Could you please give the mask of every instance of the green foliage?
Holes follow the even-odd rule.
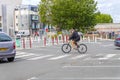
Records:
[[[85,31],[90,29],[90,27],[95,25],[95,19],[96,15],[95,17],[96,7],[97,3],[93,0],[41,0],[41,3],[39,5],[39,11],[41,22],[53,25],[59,27],[61,29],[70,29],[74,27],[75,28],[84,32]]]
[[[62,34],[62,31],[58,31],[57,34],[57,35]]]
[[[100,13],[96,14],[96,23],[113,23],[113,21],[112,17],[108,14],[103,14]]]

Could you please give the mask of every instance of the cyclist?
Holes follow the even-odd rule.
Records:
[[[72,45],[73,43],[72,47],[75,48],[74,45],[77,46],[78,49],[79,45],[77,45],[77,42],[81,41],[80,40],[80,36],[77,31],[73,28],[71,31],[71,36],[70,34],[69,40],[72,40]]]

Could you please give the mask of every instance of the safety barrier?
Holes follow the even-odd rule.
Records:
[[[38,38],[30,37],[24,37],[20,39],[16,39],[15,42],[16,40],[16,45],[17,49],[26,49],[30,48],[43,47],[49,46],[62,44],[66,42],[68,42],[68,36],[64,35],[66,36],[49,37],[45,37],[45,35],[41,40],[38,36]]]
[[[69,36],[65,35],[60,35],[62,36],[52,37],[48,37],[44,36],[42,39],[38,37],[38,38],[31,37],[25,38],[27,37],[24,37],[20,39],[16,39],[16,45],[17,49],[27,49],[39,47],[43,47],[57,45],[62,44],[68,42]],[[95,36],[91,38],[92,37],[87,36],[86,38],[84,35],[82,39],[81,37],[81,42],[85,42],[92,43],[90,42],[95,43],[99,41],[97,40],[104,40],[100,37],[97,37]]]

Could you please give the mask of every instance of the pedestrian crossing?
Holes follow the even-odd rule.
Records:
[[[80,59],[84,61],[88,61],[89,59],[89,61],[94,60],[99,60],[97,61],[102,60],[120,60],[120,54],[106,54],[108,53],[104,54],[106,53],[91,54],[42,54],[34,53],[20,52],[21,51],[17,52],[15,59],[18,60],[23,60],[21,59],[30,61],[41,60],[46,60],[50,61],[63,60],[63,59],[68,60],[79,60]]]

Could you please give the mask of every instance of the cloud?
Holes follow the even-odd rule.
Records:
[[[120,11],[120,7],[119,3],[120,5],[120,0],[94,0],[98,2],[98,5],[97,6],[99,11],[103,13],[110,14],[112,17],[114,21],[114,23],[118,23],[119,22],[120,24],[120,14],[119,16],[120,12],[119,9]]]
[[[40,4],[38,3],[42,0],[23,0],[22,3],[23,4],[30,5],[28,4],[35,5]]]

